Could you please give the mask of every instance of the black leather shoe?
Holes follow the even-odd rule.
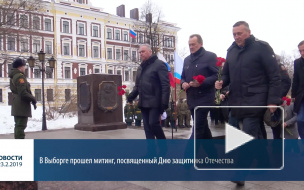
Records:
[[[244,186],[245,185],[245,181],[230,181],[237,184],[237,186]]]

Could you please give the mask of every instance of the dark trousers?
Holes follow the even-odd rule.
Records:
[[[158,108],[141,108],[144,126],[145,133],[146,135],[146,139],[156,139],[154,138],[161,139],[166,139],[164,133],[160,124],[160,115],[162,114]]]
[[[257,139],[264,139],[261,128],[261,124],[263,120],[263,118],[256,117],[254,118],[244,118],[240,120],[243,122],[243,131],[248,134],[252,136]]]
[[[208,108],[200,108],[196,110],[196,117],[194,120],[194,109],[190,109],[192,117],[194,121],[195,127],[193,127],[191,137],[190,135],[190,139],[194,139],[194,129],[196,129],[196,139],[212,139],[212,135],[208,125],[207,117],[209,110]]]
[[[297,117],[297,122],[298,132],[301,139],[304,139],[304,100],[302,100],[301,104]]]
[[[282,124],[277,125],[279,126],[271,127],[273,134],[273,139],[282,139],[281,135],[282,131]]]
[[[14,138],[17,139],[23,139],[25,138],[25,134],[24,131],[27,126],[28,117],[24,117],[14,116],[15,125],[14,132]]]
[[[141,120],[135,120],[135,126],[139,126],[140,128],[141,124]]]

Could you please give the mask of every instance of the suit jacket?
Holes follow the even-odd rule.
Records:
[[[187,96],[187,101],[189,109],[193,109],[197,106],[211,106],[215,105],[215,89],[214,84],[217,79],[218,69],[216,65],[217,61],[217,57],[214,53],[207,51],[202,47],[198,52],[194,53],[185,58],[184,63],[181,79],[181,87],[184,82],[190,83],[193,79],[193,76],[202,75],[206,78],[200,87],[192,87],[188,88],[186,92]]]
[[[304,60],[302,57],[294,61],[294,72],[293,79],[292,88],[291,92],[292,98],[295,98],[295,103],[294,110],[297,114],[298,113],[302,100],[303,102],[304,90]]]

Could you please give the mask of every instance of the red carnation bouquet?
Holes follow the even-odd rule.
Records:
[[[127,86],[125,85],[121,85],[123,86],[119,86],[118,89],[119,93],[117,94],[121,96],[125,94],[127,92],[123,89],[126,89]]]
[[[206,78],[202,75],[196,75],[198,76],[193,76],[194,81],[195,80],[201,85],[205,79]]]
[[[285,97],[283,97],[282,100],[283,100],[283,104],[282,104],[283,106],[285,101],[286,103],[286,105],[289,106],[291,102],[291,98]]]
[[[221,81],[222,65],[225,61],[226,62],[227,61],[223,58],[219,57],[217,57],[217,61],[216,65],[219,69],[218,74],[218,81]],[[221,94],[220,90],[217,90],[216,93],[215,102],[218,106],[221,102],[220,94]]]

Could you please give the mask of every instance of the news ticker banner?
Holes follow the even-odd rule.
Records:
[[[285,140],[284,160],[282,158],[280,149],[281,143],[276,140],[254,140],[232,151],[228,154],[223,154],[225,140],[214,139],[212,140],[197,140],[196,149],[194,150],[194,140],[0,140],[0,181],[114,181],[192,181],[237,180],[274,181],[289,180],[304,181],[304,141],[300,140]],[[194,151],[199,151],[195,159],[194,156]],[[209,170],[198,170],[202,168]]]

